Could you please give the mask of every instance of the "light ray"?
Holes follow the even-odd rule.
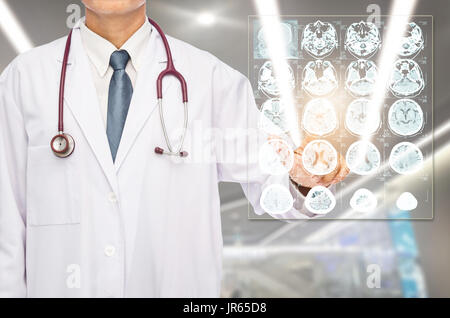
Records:
[[[396,0],[391,10],[389,19],[382,38],[382,48],[377,63],[378,74],[373,93],[371,97],[372,106],[381,111],[384,103],[386,91],[386,85],[389,81],[391,73],[394,63],[397,58],[398,47],[401,39],[404,35],[412,14],[416,5],[416,0],[404,1],[406,0]],[[371,139],[367,135],[364,139]]]
[[[281,23],[279,11],[276,0],[255,0],[255,3],[263,30],[263,36],[273,68],[275,77],[279,86],[281,94],[280,99],[286,104],[286,110],[287,126],[294,144],[297,146],[301,143],[301,134],[297,118],[298,118],[297,108],[294,99],[292,89],[290,85],[290,79],[286,58],[288,56],[286,46],[283,41],[283,33],[281,29]]]
[[[0,27],[10,43],[13,47],[18,53],[22,53],[29,50],[34,47],[34,45],[28,36],[17,18],[5,0],[0,0]]]

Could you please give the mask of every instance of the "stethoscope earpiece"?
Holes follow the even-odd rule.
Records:
[[[165,154],[168,155],[177,156],[183,158],[188,157],[188,155],[189,155],[187,151],[171,152],[166,152],[163,148],[159,147],[156,147],[154,150],[156,154],[161,155]]]

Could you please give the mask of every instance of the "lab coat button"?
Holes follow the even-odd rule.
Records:
[[[109,201],[112,203],[116,203],[118,200],[116,194],[113,192],[112,191],[109,195]]]
[[[104,251],[106,256],[111,257],[115,254],[115,247],[111,245],[107,245],[109,246],[106,246]]]

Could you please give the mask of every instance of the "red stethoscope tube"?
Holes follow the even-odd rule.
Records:
[[[64,132],[64,116],[63,118],[64,111],[64,107],[65,85],[66,73],[67,69],[68,59],[70,51],[72,34],[72,30],[71,30],[68,36],[66,43],[63,60],[62,65],[60,81],[59,98],[59,106],[58,127],[58,131],[60,132]]]
[[[176,69],[174,65],[170,48],[165,34],[156,22],[149,18],[149,22],[159,33],[165,49],[167,58],[167,63],[166,67],[159,75],[157,79],[157,95],[159,107],[162,126],[167,146],[170,149],[167,151],[160,147],[155,147],[155,153],[160,154],[174,155],[182,157],[188,156],[188,152],[181,150],[187,130],[187,125],[188,111],[187,106],[188,102],[187,85],[184,77]],[[163,78],[168,75],[175,76],[181,84],[182,96],[184,107],[184,130],[181,142],[178,150],[173,151],[166,129],[162,108],[162,88]],[[53,137],[51,141],[51,148],[55,155],[61,158],[65,158],[69,156],[74,152],[75,144],[73,137],[64,132],[64,107],[65,85],[67,68],[70,51],[72,35],[72,29],[67,37],[61,71],[59,92],[58,111],[58,134]]]
[[[166,37],[164,33],[160,27],[156,22],[149,18],[149,22],[154,26],[160,35],[166,52],[167,60],[167,64],[165,69],[159,75],[157,81],[157,99],[163,99],[162,92],[162,84],[163,78],[167,75],[171,75],[176,77],[180,81],[182,93],[183,103],[188,101],[187,89],[187,85],[185,80],[183,76],[177,71],[174,65],[172,57],[171,50]]]

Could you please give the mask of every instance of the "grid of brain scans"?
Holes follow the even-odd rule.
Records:
[[[388,48],[383,39],[388,36],[391,16],[380,16],[376,19],[364,16],[281,16],[276,24],[266,25],[262,17],[250,16],[249,21],[249,76],[259,110],[259,128],[273,137],[258,154],[262,171],[275,175],[285,173],[293,166],[293,154],[296,146],[293,136],[295,130],[301,141],[305,136],[309,142],[303,147],[302,160],[304,169],[312,175],[326,175],[336,169],[340,157],[344,158],[350,172],[346,179],[331,189],[320,186],[313,188],[305,199],[304,208],[324,219],[387,219],[406,210],[408,219],[431,219],[433,215],[433,120],[432,116],[433,104],[433,23],[432,16],[411,16],[392,46]],[[275,185],[265,190],[260,204],[268,213],[280,213],[290,210],[296,196],[281,185]],[[250,211],[249,218],[269,218],[270,216],[258,216]],[[385,74],[383,84],[379,82],[381,72]],[[276,43],[268,43],[276,37]],[[386,56],[392,57],[387,64]],[[395,54],[384,54],[387,50]],[[283,57],[280,64],[280,53]]]

